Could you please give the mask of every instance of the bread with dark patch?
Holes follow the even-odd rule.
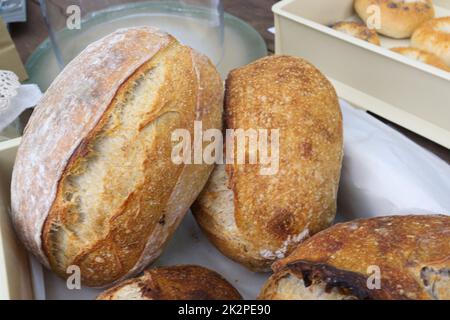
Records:
[[[317,234],[303,243],[288,257],[275,263],[272,268],[274,273],[262,289],[259,299],[325,299],[431,299],[450,300],[450,217],[439,215],[410,215],[372,218],[352,221],[338,224]]]
[[[96,300],[241,300],[242,298],[237,290],[219,274],[206,268],[192,265],[183,265],[181,266],[162,267],[146,270],[144,275],[138,278],[127,280],[100,294]]]

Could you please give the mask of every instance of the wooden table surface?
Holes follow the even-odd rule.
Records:
[[[223,0],[225,11],[234,15],[244,20],[258,30],[265,40],[270,53],[274,51],[274,36],[266,30],[273,25],[273,15],[271,9],[272,5],[278,0]],[[27,0],[27,23],[16,23],[11,26],[11,34],[21,57],[24,62],[34,50],[48,35],[46,27],[40,13],[39,4],[38,0]],[[396,125],[386,120],[379,118],[381,120],[432,152],[450,164],[450,150],[434,143],[410,131]]]

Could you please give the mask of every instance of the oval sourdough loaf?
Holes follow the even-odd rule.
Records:
[[[96,300],[241,300],[242,298],[237,290],[219,274],[206,268],[192,265],[182,265],[180,266],[160,267],[145,271],[144,275],[138,278],[127,280],[107,290],[98,296]]]
[[[260,299],[432,299],[450,299],[450,216],[431,215],[429,216],[396,216],[357,220],[339,224],[321,232],[304,242],[287,258],[276,262],[273,266],[274,274],[265,285],[260,294]]]
[[[18,152],[12,179],[12,217],[17,231],[28,249],[38,256],[42,262],[64,277],[68,266],[75,265],[80,267],[83,284],[90,286],[102,286],[127,276],[136,274],[159,256],[166,242],[206,182],[212,167],[207,165],[175,165],[171,160],[172,145],[171,136],[173,129],[184,128],[193,133],[195,119],[203,121],[203,128],[221,128],[222,118],[223,84],[217,72],[207,58],[180,44],[172,36],[149,27],[122,29],[90,45],[64,69],[48,90],[31,117]]]
[[[261,168],[267,168],[266,164],[235,164],[218,165],[213,172],[205,188],[193,206],[193,211],[199,224],[212,242],[227,256],[253,270],[262,271],[268,270],[273,261],[286,255],[303,239],[329,226],[333,221],[336,209],[336,200],[343,153],[343,139],[342,118],[336,93],[329,81],[313,66],[300,58],[284,56],[270,56],[231,72],[226,83],[225,106],[225,128],[230,129],[279,129],[279,171],[272,175],[261,175]]]

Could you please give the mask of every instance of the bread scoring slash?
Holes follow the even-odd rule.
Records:
[[[211,165],[176,165],[171,160],[171,132],[181,127],[192,132],[195,120],[202,121],[205,129],[222,127],[223,84],[218,73],[207,58],[182,45],[170,35],[149,26],[119,30],[90,45],[65,68],[50,87],[30,119],[19,148],[13,172],[11,191],[12,218],[18,234],[27,248],[39,258],[41,262],[63,277],[67,277],[66,270],[71,265],[80,266],[82,285],[103,286],[138,273],[160,255],[165,244],[204,185],[212,169]]]

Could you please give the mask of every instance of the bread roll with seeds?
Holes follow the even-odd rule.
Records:
[[[237,290],[219,274],[204,267],[191,265],[184,265],[180,266],[162,267],[146,270],[143,276],[125,281],[107,290],[98,296],[96,300],[241,300],[242,298]]]
[[[287,258],[276,262],[273,266],[274,273],[262,289],[259,298],[264,299],[302,300],[311,299],[336,300],[347,299],[450,299],[450,217],[441,215],[413,215],[409,216],[395,216],[356,220],[336,225],[317,234],[303,243]],[[378,287],[375,280],[375,276],[379,276]]]
[[[379,33],[392,38],[400,39],[412,37],[411,36],[416,28],[417,28],[423,23],[433,18],[435,13],[432,0],[355,0],[354,7],[360,18],[367,24],[369,19],[375,14],[374,10],[371,10],[371,7],[376,6],[379,8],[380,28],[375,30]]]
[[[167,241],[204,185],[212,169],[211,165],[175,165],[171,159],[173,130],[183,128],[193,134],[194,120],[203,120],[203,128],[221,128],[222,116],[223,85],[219,75],[207,58],[182,45],[172,36],[149,27],[121,29],[90,45],[64,69],[49,88],[31,117],[18,151],[13,173],[11,190],[12,218],[18,234],[27,248],[39,258],[42,263],[64,278],[69,265],[80,266],[83,286],[103,286],[136,274],[159,256]]]
[[[225,124],[226,129],[279,129],[279,170],[272,175],[260,175],[264,164],[229,164],[216,166],[205,188],[193,206],[193,211],[200,226],[212,242],[223,254],[255,271],[267,271],[275,260],[284,257],[299,243],[309,236],[327,227],[333,222],[336,210],[336,200],[343,153],[343,133],[341,112],[335,90],[328,80],[313,66],[303,59],[287,56],[270,56],[232,71],[226,81]]]

